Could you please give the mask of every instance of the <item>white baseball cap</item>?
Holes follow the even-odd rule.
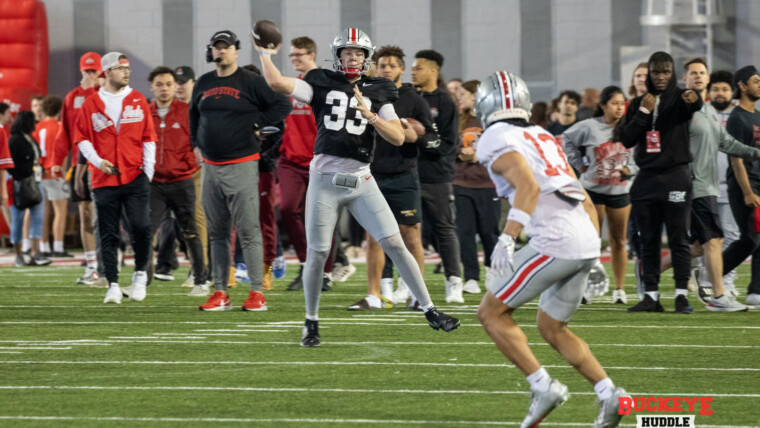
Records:
[[[113,68],[117,66],[129,66],[129,62],[125,55],[119,52],[110,52],[102,56],[101,61],[101,65],[102,71],[99,77],[104,77],[106,70]],[[126,58],[118,59],[123,56]]]

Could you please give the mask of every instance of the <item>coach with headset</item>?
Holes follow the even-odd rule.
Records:
[[[263,78],[238,66],[237,59],[241,43],[233,32],[225,30],[214,34],[207,46],[206,61],[216,63],[216,69],[203,75],[198,79],[190,104],[190,128],[192,145],[199,151],[203,161],[202,203],[208,222],[213,284],[215,291],[207,303],[198,308],[202,310],[227,310],[231,308],[227,287],[230,259],[230,232],[234,221],[251,281],[251,290],[242,310],[266,310],[266,301],[261,293],[263,261],[262,239],[259,221],[258,162],[260,158],[260,142],[254,133],[258,129],[283,121],[293,107],[287,98],[272,91]]]

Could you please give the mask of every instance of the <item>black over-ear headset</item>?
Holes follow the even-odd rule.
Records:
[[[206,48],[206,62],[209,63],[215,62],[212,54],[212,50],[213,44],[218,35],[222,34],[227,35],[233,40],[233,43],[236,48],[236,50],[240,50],[240,42],[236,34],[231,31],[227,30],[223,30],[215,33],[210,40],[209,44],[207,44]]]

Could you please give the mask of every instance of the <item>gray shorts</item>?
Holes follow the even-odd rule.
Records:
[[[46,179],[42,181],[42,185],[45,191],[48,200],[53,201],[67,199],[70,197],[69,184],[65,180],[53,179]]]
[[[325,174],[311,170],[306,198],[305,221],[307,247],[316,251],[326,251],[331,248],[334,230],[341,207],[345,205],[365,230],[377,241],[399,233],[399,228],[394,216],[374,179],[370,173],[359,177],[356,181],[356,187],[347,187],[333,183],[335,174]]]
[[[539,307],[554,319],[559,321],[568,322],[580,305],[586,287],[589,271],[597,259],[568,260],[553,257],[539,253],[528,244],[516,253],[513,258],[513,270],[508,271],[506,276],[496,276],[489,286],[489,291],[511,308],[517,308],[530,301],[540,294]]]

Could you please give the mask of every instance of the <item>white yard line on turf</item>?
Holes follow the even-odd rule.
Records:
[[[255,341],[224,341],[218,340],[202,342],[198,341],[189,342],[181,339],[204,339],[206,334],[196,335],[185,333],[169,333],[180,335],[180,337],[168,336],[164,333],[153,333],[162,335],[161,337],[147,336],[111,336],[107,339],[83,339],[98,343],[158,343],[162,344],[173,343],[200,343],[246,345],[266,344],[273,345],[293,345],[295,342]],[[349,341],[330,342],[331,345],[364,346],[369,345],[412,346],[449,346],[453,345],[470,346],[493,346],[493,342],[426,342],[416,341],[412,342],[396,341],[363,341],[359,342]],[[588,343],[593,347],[618,347],[651,348],[694,348],[759,349],[760,346],[750,345],[711,345],[689,344],[600,344]],[[70,345],[69,341],[47,340],[25,340],[0,340],[0,343],[33,344],[45,344],[50,346],[65,345]],[[236,330],[251,332],[289,332],[285,330],[265,330],[260,329],[256,330]],[[544,342],[528,343],[533,346],[550,346]]]
[[[303,321],[298,321],[268,322],[262,321],[257,324],[241,324],[239,319],[227,321],[217,321],[210,319],[206,321],[0,321],[0,325],[6,324],[37,325],[82,325],[133,324],[180,325],[184,324],[205,325],[213,324],[232,325],[240,327],[257,327],[265,325],[289,324],[303,326]],[[760,329],[760,326],[725,326],[703,325],[699,326],[675,325],[636,325],[632,324],[620,325],[580,325],[572,324],[568,327],[575,328],[620,328],[629,330],[634,329],[655,329],[662,330],[663,328],[694,329]],[[427,326],[427,324],[422,323],[402,324],[385,324],[383,325],[406,326]],[[536,328],[536,324],[519,324],[520,327],[527,328]],[[461,324],[461,326],[470,327],[481,327],[481,324]],[[331,319],[325,318],[320,318],[320,321],[328,321]],[[132,307],[148,307],[137,304]],[[357,323],[341,323],[351,325]],[[116,307],[114,306],[100,306],[103,307]],[[333,324],[342,324],[340,323],[330,323]],[[320,329],[323,328],[320,324]]]
[[[529,391],[525,390],[506,391],[502,390],[430,390],[408,389],[377,389],[355,388],[317,388],[295,387],[225,387],[203,386],[90,386],[76,385],[72,386],[66,385],[0,385],[0,390],[52,389],[73,390],[147,390],[210,391],[240,391],[263,392],[330,392],[334,393],[411,394],[462,394],[485,395],[529,395]],[[721,394],[684,392],[674,393],[650,392],[629,392],[632,396],[698,396],[726,398],[759,398],[760,394]],[[596,392],[573,392],[572,395],[596,396]]]
[[[332,361],[215,361],[89,361],[67,361],[9,360],[7,361],[0,361],[0,365],[4,364],[35,365],[135,365],[139,364],[152,365],[242,365],[267,366],[279,365],[302,366],[401,366],[424,367],[455,367],[459,368],[468,367],[488,368],[497,367],[514,367],[507,363],[444,363],[408,362]],[[760,368],[720,368],[706,367],[702,368],[690,367],[636,367],[620,366],[618,367],[605,367],[606,369],[615,370],[680,371],[755,372],[760,372]],[[574,369],[570,366],[560,365],[543,365],[547,368],[564,369]],[[264,345],[268,342],[260,342]],[[294,346],[299,344],[293,342]]]
[[[189,418],[167,417],[116,417],[56,416],[0,415],[0,420],[54,421],[82,421],[117,422],[179,422],[190,423],[195,422],[228,423],[290,423],[313,424],[349,424],[353,425],[366,424],[409,425],[467,425],[490,426],[520,426],[522,422],[512,421],[494,421],[460,420],[454,421],[383,419],[375,419],[303,418]],[[573,427],[587,427],[589,422],[542,422],[542,426]],[[706,425],[700,424],[700,428],[757,428],[752,426],[736,425]],[[623,427],[635,427],[636,424],[625,424],[617,425]]]
[[[58,346],[54,345],[50,346],[29,346],[21,344],[14,347],[0,347],[0,349],[5,350],[68,350],[73,349],[68,346],[62,347],[64,346]]]

